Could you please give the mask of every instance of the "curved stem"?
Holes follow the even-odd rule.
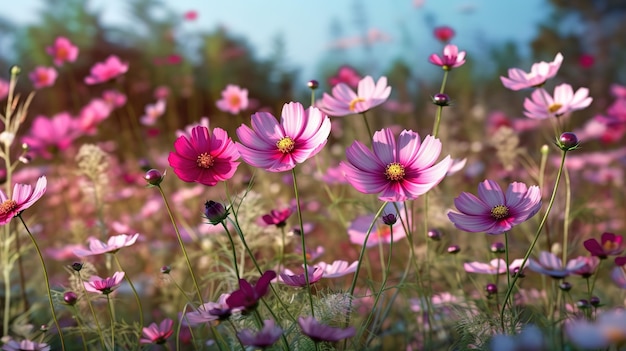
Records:
[[[52,315],[54,322],[59,334],[61,345],[63,350],[65,350],[65,345],[62,330],[58,322],[52,298],[50,285],[49,278],[43,257],[40,249],[34,237],[28,228],[20,213],[18,216],[20,220],[30,237],[40,259],[44,275],[48,297],[50,307]],[[8,310],[9,305],[4,307]]]
[[[223,220],[221,223],[223,226],[226,232],[231,244],[232,251],[233,257],[233,261],[234,269],[236,274],[237,280],[241,279],[237,262],[236,249],[232,236],[225,222]]]
[[[106,349],[106,345],[101,327],[98,319],[95,313],[93,306],[89,297],[90,296],[87,291],[82,280],[81,276],[79,272],[76,272],[76,275],[79,281],[82,288],[83,294],[87,300],[87,303],[90,309],[93,318],[97,328],[98,333],[101,343],[103,349]]]
[[[111,350],[115,350],[115,321],[112,303],[109,294],[106,294],[108,308],[111,320]]]
[[[121,265],[116,253],[114,253],[113,256],[116,263],[119,268],[125,275],[125,277],[131,288],[135,297],[137,305],[138,305],[140,316],[140,332],[144,325],[143,310],[143,308],[141,302],[141,301],[137,292],[134,285],[129,277],[129,276],[124,270]]]
[[[370,141],[374,142],[373,141],[373,134],[366,116],[366,112],[362,112],[361,114],[365,125],[368,132],[369,138],[370,136]]]
[[[315,317],[313,300],[311,290],[310,280],[306,254],[305,235],[303,224],[302,215],[297,184],[297,179],[296,179],[295,167],[291,169],[292,174],[294,189],[298,218],[300,230],[300,234],[302,250],[304,269],[304,274],[311,312],[312,317]]]
[[[564,168],[567,151],[562,151],[562,156],[555,182],[554,188],[545,213],[541,220],[533,240],[525,255],[517,273],[507,290],[505,297],[505,302],[509,299],[513,289],[526,263],[534,248],[543,229],[546,224],[549,213],[550,213],[554,203],[560,180]],[[504,308],[507,304],[504,304],[500,312],[501,321],[501,325],[504,333],[506,333],[504,322]]]
[[[86,337],[85,336],[82,325],[81,325],[79,313],[77,308],[73,305],[70,306],[74,315],[75,315],[77,326],[79,330],[82,339],[83,349],[85,351],[87,351]]]
[[[180,234],[179,230],[177,226],[172,212],[166,197],[160,185],[155,187],[157,187],[164,201],[171,222],[173,226],[180,246],[185,258],[187,265],[189,271],[193,281],[196,292],[200,302],[200,306],[204,304],[198,283],[192,268],[191,263]]]

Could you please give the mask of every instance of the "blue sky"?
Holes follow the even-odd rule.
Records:
[[[523,49],[536,32],[537,26],[550,13],[546,0],[503,1],[487,0],[361,0],[364,22],[362,26],[388,39],[374,44],[371,57],[365,57],[363,47],[356,47],[346,51],[348,63],[359,65],[364,60],[375,61],[379,65],[374,69],[383,69],[386,63],[393,58],[401,56],[410,61],[414,60],[418,66],[427,65],[426,61],[429,54],[439,50],[440,46],[433,39],[428,21],[435,25],[449,25],[458,32],[453,42],[470,54],[484,49],[484,42],[497,43],[509,40],[517,41]],[[339,24],[347,41],[353,41],[363,34],[356,24],[355,3],[360,0],[318,0],[314,1],[280,0],[257,1],[253,0],[162,0],[171,8],[181,14],[189,10],[196,10],[199,16],[196,22],[186,24],[186,29],[213,29],[220,24],[236,35],[246,37],[261,57],[271,53],[272,42],[278,34],[282,34],[286,44],[286,62],[293,66],[302,68],[305,74],[313,72],[321,58],[327,57],[331,43],[331,26]],[[39,10],[46,0],[21,0],[9,2],[0,7],[0,14],[19,23],[31,23],[37,21]],[[125,0],[88,0],[90,8],[101,9],[105,23],[118,24],[129,24],[129,18],[125,13]],[[407,35],[411,38],[411,46],[407,47],[405,39]]]

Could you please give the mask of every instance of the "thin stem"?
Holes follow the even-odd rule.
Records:
[[[373,134],[366,116],[366,112],[365,111],[361,113],[363,120],[369,135],[371,141],[373,138]]]
[[[163,190],[159,184],[157,187],[164,201],[171,222],[173,226],[180,246],[185,258],[187,266],[193,281],[196,292],[200,302],[200,306],[204,304],[198,283],[192,268],[191,263],[180,234],[179,230],[177,226],[172,212],[166,197]]]
[[[236,248],[231,234],[224,220],[221,223],[226,232],[231,244],[232,251],[233,257],[233,261],[234,269],[236,274],[237,280],[241,279],[237,262]]]
[[[371,309],[372,310],[367,319],[364,325],[368,325],[373,315],[375,309],[381,296],[385,289],[386,284],[389,275],[391,263],[391,259],[393,255],[393,225],[389,225],[390,231],[390,244],[388,257],[387,264],[383,273],[383,280],[380,288],[378,293],[375,298],[375,300]],[[376,330],[375,328],[368,338],[364,346],[367,347],[372,340],[376,334]]]
[[[112,303],[109,294],[106,294],[108,308],[111,320],[111,349],[115,351],[115,320]]]
[[[86,351],[87,351],[86,337],[85,336],[82,325],[81,325],[79,313],[77,308],[73,305],[70,306],[75,316],[76,322],[77,322],[77,326],[81,335],[83,345],[83,349]]]
[[[124,270],[121,265],[116,253],[114,253],[113,256],[116,263],[119,268],[125,275],[125,277],[131,288],[135,297],[137,305],[138,305],[140,317],[140,327],[139,325],[140,330],[142,329],[144,325],[143,310],[142,304],[134,285],[129,277],[129,276]]]
[[[441,118],[443,107],[444,106],[438,106],[436,113],[436,116],[433,128],[433,137],[437,137],[439,129]],[[442,81],[441,87],[439,93],[442,94],[444,93],[448,75],[449,71],[448,70],[444,70],[444,75]]]
[[[305,235],[303,224],[302,215],[297,184],[297,178],[296,180],[295,166],[292,170],[292,174],[294,189],[298,217],[300,230],[300,234],[302,250],[304,269],[304,274],[306,285],[307,292],[308,294],[312,317],[315,317],[314,307],[309,276],[309,272],[308,267],[306,254]]]
[[[567,261],[568,252],[569,224],[570,220],[571,198],[571,187],[569,173],[567,169],[564,170],[565,190],[565,203],[563,225],[563,247],[562,258],[564,265]]]
[[[505,262],[506,266],[507,284],[507,291],[512,288],[511,287],[510,271],[509,250],[508,233],[504,231],[505,245]],[[503,302],[503,310],[508,303],[511,310],[512,312],[513,308],[513,305],[510,300],[510,296],[507,296]],[[514,321],[512,321],[512,328],[514,328]]]
[[[567,151],[562,151],[562,156],[555,183],[551,197],[549,201],[548,206],[544,215],[541,220],[533,240],[525,255],[523,260],[520,266],[519,271],[515,276],[513,280],[507,290],[505,297],[505,301],[508,300],[516,283],[520,276],[520,274],[532,252],[545,225],[554,203],[560,180],[563,170],[565,162]],[[504,304],[500,312],[501,321],[503,332],[506,332],[504,324],[504,308],[507,304]]]
[[[21,290],[22,298],[24,302],[24,314],[29,310],[29,304],[28,297],[26,293],[25,278],[20,243],[19,237],[19,233],[16,233],[15,238],[16,246],[16,250],[18,254],[18,268],[20,280],[20,286]]]
[[[98,331],[98,333],[101,343],[103,349],[106,349],[106,345],[101,327],[99,321],[97,317],[89,296],[90,296],[85,287],[81,277],[80,272],[76,272],[77,277],[83,290],[83,294],[85,297]]]
[[[18,216],[20,220],[30,237],[40,259],[43,271],[46,284],[47,291],[49,303],[55,325],[58,331],[62,348],[65,351],[65,346],[63,334],[57,318],[52,298],[50,285],[49,278],[43,257],[40,249],[34,237],[27,226],[20,213]],[[5,305],[5,309],[9,309],[9,305]],[[4,284],[9,285],[8,282]]]

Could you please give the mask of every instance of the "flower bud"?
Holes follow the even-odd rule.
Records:
[[[149,184],[153,186],[159,186],[163,179],[164,178],[162,173],[158,170],[154,169],[151,169],[146,172],[144,178],[148,183]]]
[[[571,151],[577,149],[579,146],[579,142],[577,137],[576,134],[569,132],[563,132],[557,141],[557,145],[561,150],[566,151]]]
[[[489,296],[496,294],[497,294],[498,290],[497,285],[493,284],[494,283],[490,283],[486,285],[485,289],[487,293],[488,297]]]
[[[456,254],[460,252],[461,250],[460,246],[456,245],[452,245],[447,248],[447,252],[450,254]]]
[[[316,80],[310,80],[307,84],[308,88],[312,90],[316,90],[319,86],[319,82]]]
[[[163,266],[162,266],[160,270],[162,274],[169,274],[171,271],[171,266],[165,265]]]
[[[64,302],[68,305],[75,305],[77,301],[78,297],[75,292],[69,291],[64,293],[63,298]]]
[[[504,253],[506,250],[505,245],[501,242],[494,242],[496,243],[492,243],[490,247],[490,251],[493,253],[498,254]]]
[[[44,324],[43,323],[40,327],[40,331],[44,333],[48,331],[49,329],[48,325]]]
[[[391,226],[395,224],[397,220],[396,215],[392,213],[381,216],[383,217],[382,218],[382,219],[385,224]]]
[[[19,66],[15,65],[10,68],[10,74],[14,76],[19,75],[21,72],[21,68]]]
[[[589,301],[585,299],[580,299],[576,304],[579,309],[585,309],[590,307]]]
[[[572,286],[571,283],[564,281],[560,283],[559,287],[561,290],[566,292],[571,290]]]
[[[205,203],[205,216],[211,224],[216,225],[221,223],[228,217],[229,211],[220,203],[210,200]]]
[[[83,263],[79,262],[74,262],[71,266],[74,271],[79,272],[81,271],[83,267]]]
[[[595,296],[592,296],[589,302],[593,307],[597,307],[599,306],[601,301],[599,297]]]
[[[446,106],[450,106],[450,99],[448,95],[446,94],[440,93],[433,95],[432,100],[433,104],[444,107]]]

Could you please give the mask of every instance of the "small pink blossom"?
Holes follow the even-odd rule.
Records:
[[[145,113],[140,119],[141,124],[148,126],[154,125],[159,118],[164,114],[166,106],[165,100],[159,100],[154,104],[149,104],[145,106]]]
[[[79,257],[84,257],[103,254],[104,253],[115,253],[121,249],[121,248],[130,246],[134,244],[139,236],[139,233],[135,233],[134,235],[130,235],[124,234],[119,235],[111,236],[106,243],[99,240],[95,238],[89,238],[89,248],[87,249],[82,248],[74,250],[74,254]]]
[[[330,133],[330,119],[318,109],[314,107],[305,110],[301,103],[291,102],[283,106],[280,125],[272,114],[264,112],[258,112],[252,115],[252,129],[245,125],[241,125],[236,131],[240,141],[237,145],[238,150],[245,162],[253,166],[271,172],[281,172],[293,169],[296,165],[304,162],[318,153],[324,146]]]
[[[121,107],[125,105],[127,101],[127,99],[126,95],[116,90],[107,90],[103,92],[102,96],[102,100],[103,100],[112,108],[117,108]]]
[[[433,34],[436,39],[444,43],[448,42],[454,37],[455,33],[455,32],[451,27],[447,26],[439,26],[434,29]]]
[[[517,91],[522,89],[542,86],[546,81],[556,75],[560,67],[563,60],[563,55],[559,52],[556,56],[554,61],[550,62],[546,62],[542,61],[538,63],[533,64],[529,73],[527,73],[520,69],[516,68],[512,68],[508,70],[508,77],[499,77],[506,88]]]
[[[586,262],[583,256],[568,261],[564,268],[560,258],[559,258],[551,252],[541,251],[538,260],[532,259],[532,258],[528,260],[528,268],[535,272],[549,276],[556,279],[560,279],[566,277],[585,266]]]
[[[27,144],[30,150],[34,153],[46,159],[52,158],[52,152],[66,150],[71,144],[80,134],[76,127],[76,122],[68,113],[64,112],[51,117],[41,116],[35,117],[28,134],[22,138],[22,142]]]
[[[190,125],[185,126],[184,130],[176,130],[175,134],[177,138],[182,137],[180,136],[185,136],[188,138],[192,137],[191,136],[192,129],[198,126],[203,126],[207,128],[208,130],[210,127],[209,117],[202,117],[199,122],[190,124]]]
[[[440,154],[442,145],[439,140],[429,135],[421,142],[419,134],[410,130],[405,130],[401,132],[397,140],[390,129],[386,128],[374,133],[373,140],[373,152],[362,143],[356,140],[346,151],[347,162],[342,162],[341,166],[349,183],[360,192],[368,194],[379,194],[379,199],[383,201],[401,201],[414,199],[424,194],[437,185],[445,176],[452,162],[449,155],[437,164],[435,163]]]
[[[33,83],[35,89],[40,89],[46,87],[52,86],[55,82],[58,75],[56,70],[52,67],[48,67],[38,66],[29,75],[29,77]]]
[[[229,84],[221,93],[222,99],[216,102],[217,107],[222,111],[231,113],[232,114],[237,114],[246,109],[249,103],[248,98],[248,89],[243,89],[238,86]]]
[[[38,179],[33,191],[31,185],[20,184],[16,183],[13,190],[11,199],[0,189],[0,226],[10,222],[12,218],[18,215],[31,206],[45,194],[47,186],[47,178],[43,176]]]
[[[355,272],[357,267],[358,261],[355,261],[350,264],[346,261],[341,260],[337,260],[329,264],[325,262],[320,262],[314,265],[322,270],[322,278],[336,278],[344,276],[351,273]]]
[[[65,62],[74,62],[78,56],[79,50],[76,46],[71,43],[67,38],[63,37],[57,37],[53,45],[46,48],[46,52],[51,55],[53,59],[56,66],[61,66]]]
[[[524,113],[527,117],[535,119],[544,119],[552,117],[558,117],[574,111],[583,109],[589,106],[594,99],[588,96],[589,90],[586,88],[580,88],[574,93],[570,84],[561,84],[554,89],[554,98],[546,91],[542,88],[534,90],[530,98],[526,98],[524,102]]]
[[[164,344],[167,340],[173,333],[173,322],[170,318],[166,318],[158,325],[155,323],[150,324],[150,326],[143,328],[142,333],[142,337],[140,340],[140,344]]]
[[[307,285],[306,280],[305,273],[297,274],[288,269],[285,269],[284,272],[279,274],[278,280],[282,282],[287,285],[297,287],[303,287]],[[315,283],[321,279],[323,275],[324,271],[320,267],[314,266],[308,266],[308,280],[311,285]]]
[[[463,266],[465,271],[469,273],[488,274],[494,275],[506,273],[507,269],[507,263],[502,259],[492,259],[489,263],[477,262],[466,262]]]
[[[4,343],[1,350],[8,351],[50,351],[51,347],[46,343],[41,343],[25,339],[19,342],[13,340],[9,340]]]
[[[121,283],[124,278],[125,274],[124,272],[115,272],[112,277],[102,278],[98,276],[93,276],[89,278],[89,281],[83,283],[86,290],[90,292],[96,293],[100,293],[105,295],[109,294],[119,287]]]
[[[510,230],[516,225],[526,221],[537,213],[541,207],[541,193],[537,186],[528,187],[523,183],[515,182],[509,185],[506,193],[504,193],[497,182],[490,180],[486,180],[478,185],[479,198],[470,193],[464,192],[453,200],[458,212],[449,211],[448,216],[457,228],[470,232],[485,232],[489,234],[500,234]]]
[[[331,87],[333,87],[341,83],[347,84],[350,88],[355,88],[358,86],[359,82],[362,78],[360,74],[351,66],[344,65],[339,68],[336,75],[329,78],[328,82]]]
[[[375,83],[371,76],[367,76],[360,80],[358,84],[357,92],[355,92],[346,84],[340,83],[333,87],[331,95],[324,93],[320,105],[320,109],[330,116],[345,116],[357,113],[362,113],[384,103],[388,98],[391,92],[391,87],[387,85],[387,78],[383,76]]]
[[[183,14],[183,18],[188,21],[195,21],[198,17],[198,12],[194,10],[189,10]]]
[[[207,302],[202,305],[196,310],[185,314],[184,319],[180,322],[184,325],[195,326],[213,321],[226,319],[231,315],[232,311],[226,302],[230,295],[231,294],[221,294],[217,302]]]
[[[87,105],[82,108],[78,117],[76,124],[77,129],[87,135],[96,135],[101,122],[108,118],[111,114],[113,108],[112,105],[101,99],[96,98],[91,100]]]
[[[128,63],[123,63],[116,55],[111,55],[103,62],[99,62],[94,65],[91,69],[90,76],[86,76],[84,80],[86,84],[91,85],[99,84],[115,78],[127,72],[128,70]]]
[[[449,44],[444,47],[442,57],[436,54],[432,54],[429,58],[429,62],[433,64],[441,67],[447,71],[461,66],[465,63],[465,59],[466,51],[459,51],[456,45]]]
[[[212,134],[207,127],[201,126],[193,127],[191,137],[181,136],[175,141],[174,145],[175,151],[169,154],[168,161],[174,172],[180,179],[186,182],[197,182],[209,186],[215,186],[218,182],[230,179],[234,174],[239,164],[236,160],[239,158],[239,153],[233,142],[226,132],[220,128],[214,128]]]

